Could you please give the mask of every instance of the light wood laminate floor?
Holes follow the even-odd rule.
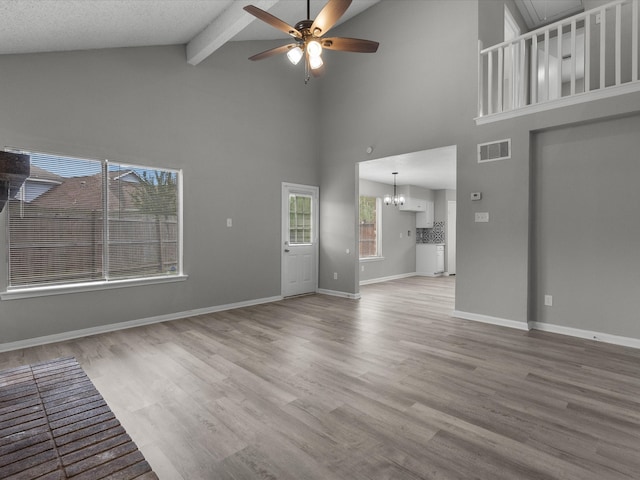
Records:
[[[161,479],[323,479],[506,479],[612,480],[640,478],[640,351],[547,333],[519,331],[452,318],[454,279],[414,277],[363,287],[360,301],[317,295],[121,331],[56,344],[0,354],[0,369],[71,355],[75,356]]]

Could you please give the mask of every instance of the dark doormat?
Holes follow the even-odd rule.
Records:
[[[149,480],[158,478],[85,373],[74,358],[64,358],[56,360],[0,371],[0,478],[6,480],[57,480],[70,479],[79,480],[110,479],[127,480],[132,479]]]

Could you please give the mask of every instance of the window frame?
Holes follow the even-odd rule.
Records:
[[[358,213],[360,210],[360,198],[376,198],[376,255],[361,257],[360,253],[361,238],[358,234],[358,244],[359,262],[367,262],[384,260],[382,245],[382,198],[374,195],[359,195],[358,200],[359,200],[358,209]],[[360,225],[360,215],[358,215],[358,225]],[[359,235],[359,228],[358,233]]]
[[[0,291],[0,300],[8,300],[102,290],[135,286],[169,283],[185,281],[188,277],[184,272],[184,214],[183,207],[184,187],[183,170],[148,165],[144,166],[130,162],[74,156],[65,154],[6,147],[5,150],[28,154],[36,154],[95,161],[100,162],[101,167],[108,169],[110,164],[118,164],[133,168],[165,171],[176,175],[177,196],[176,194],[177,240],[178,244],[176,253],[177,267],[177,272],[171,275],[163,274],[148,276],[109,279],[108,273],[104,279],[92,281],[82,281],[74,283],[60,283],[10,286],[10,264],[8,247],[10,243],[10,230],[7,212],[6,233],[7,257],[5,262],[4,291]]]

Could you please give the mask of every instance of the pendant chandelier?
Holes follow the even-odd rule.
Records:
[[[383,200],[385,205],[389,205],[393,204],[395,206],[404,205],[405,199],[403,195],[398,195],[397,191],[396,178],[398,172],[393,172],[393,195],[386,194]]]

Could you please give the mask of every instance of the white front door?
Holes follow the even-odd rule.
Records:
[[[285,297],[315,292],[317,288],[318,256],[318,187],[284,183],[282,183],[282,296]]]

